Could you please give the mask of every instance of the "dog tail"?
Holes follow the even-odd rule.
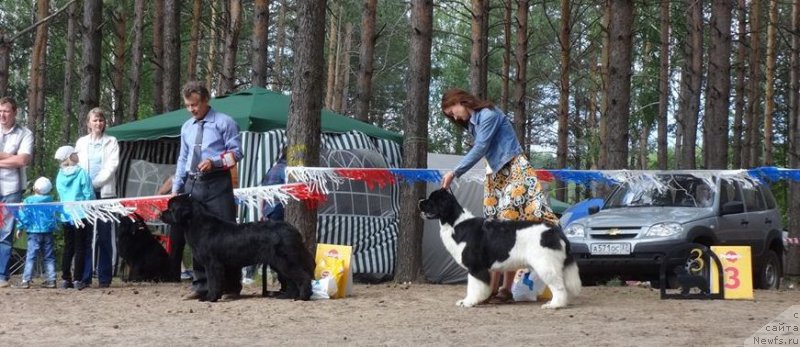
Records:
[[[575,260],[572,255],[568,255],[569,258],[565,261],[564,274],[564,281],[566,288],[571,297],[576,297],[580,294],[582,285],[579,273],[579,269]]]

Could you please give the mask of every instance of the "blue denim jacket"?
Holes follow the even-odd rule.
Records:
[[[522,153],[522,149],[516,137],[512,124],[499,108],[490,109],[484,108],[472,115],[469,121],[468,128],[474,139],[474,145],[455,169],[456,177],[460,177],[474,166],[481,158],[485,157],[493,172],[497,172],[507,163],[516,156]]]

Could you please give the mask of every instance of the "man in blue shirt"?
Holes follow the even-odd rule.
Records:
[[[204,85],[196,81],[192,81],[185,84],[182,91],[185,105],[192,117],[183,124],[181,131],[180,150],[172,190],[173,194],[187,193],[205,203],[210,212],[224,220],[236,222],[236,207],[230,170],[242,157],[239,127],[231,117],[215,110],[209,106],[210,94]],[[195,257],[193,263],[193,279],[192,292],[183,297],[187,300],[198,299],[207,292],[207,279],[204,267]],[[227,279],[223,291],[228,298],[237,297],[241,290],[240,275],[234,275]],[[172,234],[173,241],[181,244],[174,249],[182,249],[185,240],[181,231]]]

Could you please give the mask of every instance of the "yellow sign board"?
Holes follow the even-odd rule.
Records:
[[[326,276],[331,276],[336,280],[337,290],[335,298],[344,298],[351,288],[347,288],[352,282],[351,262],[352,250],[352,246],[328,244],[317,244],[315,260],[316,264],[314,278],[319,279]]]
[[[749,246],[712,246],[711,249],[717,256],[720,260],[724,274],[724,299],[753,299],[752,261],[751,256],[751,251]],[[711,264],[711,293],[719,293],[718,282],[718,275],[716,266]]]

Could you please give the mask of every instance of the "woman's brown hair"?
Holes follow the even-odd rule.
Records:
[[[443,113],[448,108],[455,105],[460,104],[471,110],[476,111],[486,108],[493,108],[496,106],[490,101],[482,100],[462,89],[455,88],[446,90],[442,98],[441,108]],[[445,113],[445,117],[459,126],[463,128],[468,128],[468,122],[456,120]]]

